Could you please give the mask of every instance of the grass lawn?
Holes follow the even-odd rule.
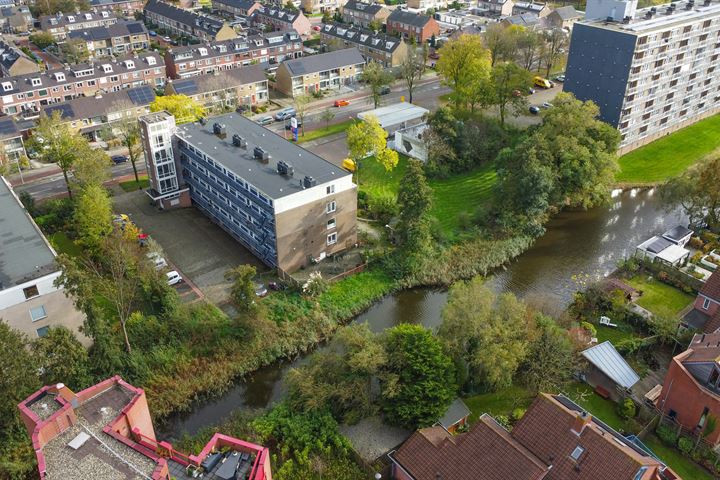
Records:
[[[496,180],[496,174],[493,164],[488,164],[475,170],[446,179],[429,180],[429,184],[434,191],[432,212],[433,216],[437,218],[444,232],[449,236],[453,236],[459,229],[459,215],[463,212],[472,215],[483,201],[487,200],[491,194],[493,186]],[[405,172],[408,158],[401,155],[399,165],[390,172],[386,171],[383,166],[371,159],[364,160],[359,170],[361,190],[365,191],[372,197],[389,196],[394,198],[397,194],[400,181]]]
[[[566,394],[569,398],[576,403],[586,409],[594,416],[605,423],[612,428],[619,431],[621,430],[625,431],[632,430],[631,426],[616,413],[616,403],[610,400],[606,400],[598,395],[593,391],[592,387],[584,383],[575,383],[568,387]]]
[[[649,435],[643,442],[646,446],[679,475],[684,479],[703,480],[710,480],[714,477],[703,468],[696,464],[690,459],[683,456],[677,449],[669,447],[662,443],[658,438],[653,435]]]
[[[59,253],[64,253],[70,256],[78,256],[81,254],[81,250],[79,246],[72,241],[64,232],[57,232],[52,234],[48,237],[51,244],[55,250]]]
[[[298,143],[302,143],[345,131],[354,123],[354,119],[350,119],[343,122],[326,127],[322,127],[314,130],[305,132],[305,135],[300,135],[298,139]]]
[[[527,408],[531,403],[534,398],[529,391],[520,386],[514,385],[506,389],[501,390],[497,392],[477,395],[462,399],[471,411],[469,419],[472,424],[484,413],[488,413],[494,416],[499,415],[509,416],[514,408]]]
[[[672,286],[666,284],[656,279],[649,279],[646,275],[634,277],[624,281],[629,285],[643,292],[642,296],[637,300],[637,304],[657,315],[662,316],[675,316],[683,309],[693,301],[695,298]]]
[[[633,326],[617,319],[611,319],[613,323],[619,325],[616,327],[610,327],[594,323],[597,330],[597,334],[598,342],[601,343],[609,340],[613,345],[617,346],[620,341],[640,336],[635,333]]]
[[[620,183],[643,184],[661,182],[680,173],[716,149],[720,147],[720,115],[715,115],[694,124],[637,149],[619,158],[620,170],[616,175],[616,181]]]
[[[125,192],[129,192],[137,190],[141,188],[148,188],[150,184],[147,176],[140,176],[139,182],[132,180],[118,183],[119,185]]]

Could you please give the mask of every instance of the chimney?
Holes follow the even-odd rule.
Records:
[[[587,425],[591,422],[592,418],[591,414],[586,411],[581,411],[583,412],[578,413],[573,421],[572,432],[579,436]]]

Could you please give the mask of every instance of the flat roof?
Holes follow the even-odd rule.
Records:
[[[304,176],[314,177],[318,185],[352,175],[351,173],[341,168],[237,113],[232,113],[209,119],[205,126],[198,122],[178,126],[176,135],[229,169],[236,175],[250,183],[270,198],[278,199],[304,190],[302,183]],[[277,163],[281,160],[289,164],[294,168],[294,176],[284,176],[277,173]],[[253,153],[255,147],[260,147],[270,155],[269,163],[264,164],[254,158]],[[232,145],[232,138],[236,133],[248,142],[247,149]],[[225,126],[226,135],[223,140],[212,132],[215,122]]]
[[[376,117],[383,128],[422,118],[425,115],[429,112],[427,109],[405,102],[398,103],[359,113],[358,118],[363,119],[367,116],[371,115]]]
[[[687,24],[714,17],[720,15],[720,4],[716,1],[704,6],[704,0],[698,0],[691,3],[687,1],[668,3],[636,10],[635,14],[628,24],[620,21],[608,22],[604,19],[584,20],[581,23],[612,30],[623,31],[632,34],[638,35],[656,30],[663,30],[668,28],[669,26]],[[668,13],[670,5],[676,5],[672,13]],[[647,17],[648,12],[653,12],[652,16]]]
[[[55,254],[23,206],[19,201],[4,178],[0,177],[0,290],[12,287],[46,275],[57,270],[55,263]]]

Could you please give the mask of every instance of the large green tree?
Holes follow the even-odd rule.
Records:
[[[454,367],[450,358],[444,352],[440,343],[430,331],[419,325],[402,324],[385,331],[384,340],[387,359],[382,385],[383,403],[383,411],[388,422],[412,429],[432,425],[444,414],[457,393]]]
[[[225,272],[225,279],[232,282],[230,293],[230,298],[235,307],[240,311],[245,312],[256,310],[256,299],[254,279],[257,272],[255,267],[250,265],[240,265]]]
[[[361,74],[360,78],[362,82],[369,86],[374,106],[374,108],[378,108],[382,93],[382,89],[391,83],[394,78],[391,72],[383,68],[382,65],[374,61],[370,61],[364,68]]]
[[[150,112],[167,111],[174,116],[177,124],[195,122],[206,114],[202,105],[192,98],[182,94],[172,95],[159,96],[150,105]]]
[[[72,166],[72,178],[71,183],[74,189],[77,188],[81,190],[91,185],[100,186],[110,178],[110,159],[106,152],[102,150],[83,146],[82,151],[79,152]]]
[[[420,50],[416,48],[409,47],[407,56],[400,65],[400,76],[404,79],[408,92],[408,100],[411,104],[413,101],[413,94],[418,81],[419,81],[425,71],[426,65],[426,59],[424,54],[427,49],[425,45],[424,48]]]
[[[441,56],[436,63],[436,69],[445,84],[453,90],[451,97],[456,107],[473,106],[483,103],[484,98],[487,94],[491,61],[490,53],[484,46],[480,36],[464,34],[457,38],[444,43],[439,52]]]
[[[103,239],[107,237],[113,230],[112,215],[112,207],[110,199],[107,193],[103,187],[99,185],[88,185],[81,193],[77,200],[74,216],[74,223],[78,236],[79,243],[88,248],[94,250],[98,249]]]
[[[556,324],[555,319],[538,314],[535,318],[536,336],[530,343],[527,356],[520,370],[523,380],[534,392],[549,391],[560,391],[571,379],[576,367],[574,359],[574,351],[572,342],[567,331]]]
[[[513,62],[501,62],[494,65],[491,72],[490,104],[497,106],[500,117],[500,122],[503,126],[509,109],[512,115],[518,115],[527,105],[524,91],[531,82],[532,75],[527,71]]]
[[[715,155],[693,167],[678,176],[671,179],[663,185],[660,191],[663,202],[667,207],[674,208],[679,206],[683,209],[692,224],[699,225],[706,222],[714,231],[720,231],[720,155]]]
[[[410,158],[406,171],[401,180],[398,191],[397,203],[399,208],[399,219],[395,231],[395,239],[399,247],[407,269],[412,272],[422,268],[432,255],[432,240],[429,215],[432,203],[432,190],[427,183],[423,169],[422,163]]]
[[[61,382],[67,385],[73,390],[78,391],[89,386],[91,379],[89,372],[88,355],[86,348],[82,345],[71,331],[64,327],[54,327],[49,329],[47,335],[36,340],[32,344],[32,351],[37,360],[41,373],[42,383],[47,385]]]

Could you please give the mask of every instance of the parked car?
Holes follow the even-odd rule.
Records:
[[[387,95],[391,93],[391,87],[389,86],[383,86],[380,91],[380,95]]]
[[[111,156],[111,161],[116,165],[124,163],[128,161],[128,157],[124,155],[115,155]]]
[[[166,36],[162,37],[162,40],[166,42],[171,43],[172,41],[172,40],[169,36]]]
[[[264,284],[255,284],[255,295],[258,297],[265,297],[268,293],[268,291]]]
[[[562,74],[557,76],[553,79],[555,80],[562,83],[564,82],[566,78],[564,74]]]
[[[274,120],[272,116],[264,116],[257,119],[256,122],[257,123],[261,125],[267,125],[272,124]]]
[[[165,259],[159,253],[155,252],[149,252],[146,256],[154,266],[156,270],[160,270],[167,267],[168,265]]]
[[[321,29],[321,27],[317,25],[316,25],[311,28],[315,31],[320,31]]]
[[[183,280],[179,273],[178,272],[173,270],[173,271],[168,272],[166,275],[168,285],[172,286],[181,283]]]
[[[288,107],[277,112],[274,117],[276,121],[283,121],[290,118],[295,116],[296,112],[294,108],[290,107]]]
[[[553,107],[553,104],[549,102],[542,102],[544,103],[540,106],[543,108],[547,109]]]
[[[149,30],[148,32],[149,36],[154,37],[158,36],[157,35],[157,33],[153,30]]]
[[[540,108],[534,105],[529,107],[529,112],[532,114],[537,114],[540,112]]]
[[[337,100],[334,102],[334,106],[336,107],[340,107],[347,106],[351,103],[347,100],[343,99],[339,100]]]
[[[529,89],[528,87],[528,94],[532,95],[532,94],[536,93],[536,90],[534,88],[530,87]]]

